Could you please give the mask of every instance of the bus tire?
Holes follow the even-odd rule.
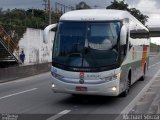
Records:
[[[141,78],[140,77],[140,81],[144,81],[145,80],[146,72],[146,63],[144,66],[143,74]]]
[[[124,91],[119,95],[122,97],[126,97],[128,94],[130,89],[131,83],[131,72],[130,70],[128,77],[125,91]]]

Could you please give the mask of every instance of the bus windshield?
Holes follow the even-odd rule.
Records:
[[[106,67],[106,66],[115,64],[118,62],[119,50],[119,40],[120,26],[120,22],[116,21],[100,22],[69,22],[65,21],[67,22],[61,22],[59,23],[54,43],[53,52],[53,61],[59,64],[71,67],[81,67],[85,68],[100,67]]]

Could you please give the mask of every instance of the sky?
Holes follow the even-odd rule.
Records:
[[[148,23],[147,21],[146,25],[151,26],[160,26],[160,0],[125,0],[125,2],[130,6],[128,7],[133,7],[140,10],[142,13],[149,16]],[[43,9],[45,7],[41,4],[43,4],[43,0],[0,0],[0,8],[6,9],[10,8],[8,9],[20,8],[24,9],[33,8]],[[64,4],[68,6],[74,6],[79,3],[79,2],[84,1],[89,5],[92,7],[96,6],[94,5],[99,6],[96,8],[106,8],[106,6],[110,5],[112,0],[51,0],[51,5],[53,8],[53,10],[55,6],[55,2],[58,2]],[[160,45],[160,42],[159,43]]]
[[[158,25],[160,26],[160,0],[125,0],[126,3],[129,4],[129,7],[134,7],[138,9],[144,14],[148,15],[149,17],[149,21],[148,19],[147,25],[153,26]],[[0,0],[0,8],[6,9],[11,8],[9,9],[20,8],[25,8],[23,9],[34,8],[43,9],[43,0]],[[95,5],[99,7],[96,8],[104,8],[109,5],[110,5],[112,0],[51,0],[51,5],[54,9],[55,3],[56,2],[58,2],[70,6],[68,5],[74,6],[79,3],[79,2],[84,1],[91,6],[94,7]]]

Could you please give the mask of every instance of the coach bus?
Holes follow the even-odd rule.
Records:
[[[140,79],[144,79],[148,67],[149,57],[149,49],[150,43],[149,32],[147,28],[127,11],[117,10],[95,9],[91,9],[89,10],[77,10],[68,12],[62,15],[58,23],[47,26],[44,31],[44,42],[47,42],[48,38],[48,34],[50,30],[54,30],[56,33],[54,37],[53,51],[52,56],[52,62],[51,73],[53,78],[52,81],[52,88],[55,93],[67,93],[75,95],[83,94],[84,95],[92,95],[115,96],[121,95],[125,97],[128,93],[131,85]]]

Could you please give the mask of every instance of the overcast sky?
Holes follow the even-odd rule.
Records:
[[[138,9],[144,13],[142,14],[145,14],[149,16],[150,17],[147,24],[151,26],[159,25],[160,27],[160,0],[125,0],[129,5],[130,7],[134,7]],[[0,8],[6,9],[8,8],[12,9],[17,8],[22,8],[26,9],[31,8],[36,8],[43,9],[42,2],[43,4],[43,0],[0,0]],[[99,8],[104,8],[109,5],[110,5],[111,1],[114,1],[112,0],[51,0],[53,9],[54,7],[55,2],[59,2],[63,4],[68,5],[74,6],[79,3],[79,2],[84,1],[88,4],[93,7],[94,5],[99,6]]]
[[[149,26],[160,26],[160,0],[125,0],[126,3],[129,4],[129,7],[133,7],[140,10],[142,13],[148,15],[149,17],[147,24]],[[6,9],[10,8],[8,9],[20,8],[24,9],[33,8],[43,9],[44,7],[42,6],[43,2],[43,0],[0,0],[0,8]],[[72,6],[75,7],[75,5],[82,1],[84,1],[89,5],[92,7],[96,5],[99,8],[106,8],[106,6],[110,5],[112,0],[51,0],[51,5],[54,9],[55,3],[56,2],[58,2],[64,4],[68,6]],[[155,38],[153,38],[152,37],[151,42],[156,43],[160,45],[159,37]]]

